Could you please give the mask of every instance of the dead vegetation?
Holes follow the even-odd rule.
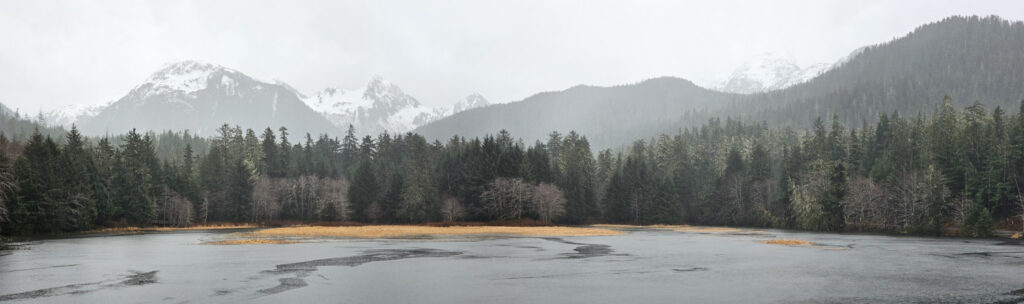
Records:
[[[623,232],[608,229],[584,227],[545,226],[539,227],[482,226],[456,226],[438,227],[430,226],[377,225],[373,226],[337,227],[308,226],[304,227],[290,227],[266,229],[252,232],[253,237],[335,237],[370,238],[397,238],[433,235],[510,235],[533,236],[606,236],[623,234]]]
[[[710,227],[688,226],[677,227],[671,230],[682,232],[708,233],[733,233],[746,231],[743,229],[727,227]]]
[[[791,239],[775,239],[763,241],[760,243],[777,245],[796,246],[811,246],[814,244],[807,241]]]
[[[262,244],[289,244],[300,243],[297,241],[286,240],[276,239],[241,239],[237,240],[233,240],[215,241],[202,243],[208,245],[239,245]]]
[[[773,239],[759,242],[765,244],[780,245],[798,247],[808,247],[821,249],[826,250],[846,250],[851,248],[846,247],[838,246],[825,245],[813,243],[808,241],[792,239]]]
[[[590,226],[608,228],[643,229],[673,229],[678,228],[687,227],[689,226],[683,225],[667,225],[663,224],[649,225],[636,225],[614,224],[595,224]]]
[[[611,224],[597,224],[592,226],[596,227],[626,229],[657,229],[670,230],[680,232],[685,232],[705,234],[734,234],[745,235],[758,234],[756,235],[767,234],[767,232],[751,229],[727,227],[701,226],[679,225],[666,225],[662,224],[650,225],[633,225]]]

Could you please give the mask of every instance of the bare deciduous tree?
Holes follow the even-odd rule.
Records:
[[[480,195],[488,214],[494,218],[499,220],[520,219],[524,215],[531,196],[531,186],[521,179],[515,178],[497,178],[487,186],[487,190]]]
[[[193,207],[192,203],[187,199],[165,186],[162,194],[158,200],[158,222],[172,226],[183,227],[192,224]]]
[[[848,184],[847,194],[842,202],[844,210],[844,220],[846,225],[849,229],[870,230],[890,230],[892,224],[889,220],[892,216],[886,200],[887,194],[885,189],[873,182],[870,178],[857,176],[851,179]]]
[[[779,221],[778,219],[770,213],[772,201],[775,197],[778,191],[778,181],[772,178],[762,180],[755,181],[750,184],[748,197],[750,206],[748,212],[749,222],[755,225],[764,226],[769,226]]]
[[[13,176],[7,166],[7,164],[0,164],[0,174],[0,222],[6,221],[8,212],[6,206],[8,199],[8,194],[14,187]]]
[[[266,177],[261,177],[256,181],[253,194],[253,217],[256,221],[261,222],[282,219],[289,219],[309,221],[327,219],[335,220],[339,219],[343,220],[347,219],[348,207],[347,196],[348,184],[345,180],[322,178],[311,176],[304,176],[299,178],[283,179],[277,179]],[[329,212],[334,214],[325,214]]]
[[[532,194],[532,208],[537,214],[540,220],[546,222],[550,222],[565,213],[565,206],[567,201],[562,191],[555,185],[546,183],[542,183],[534,188]]]
[[[274,194],[278,191],[279,183],[277,183],[269,177],[264,176],[257,179],[254,186],[253,197],[253,214],[252,218],[257,222],[264,222],[278,218],[281,212],[280,207],[279,198]]]
[[[465,209],[462,203],[457,199],[453,197],[447,197],[442,200],[441,209],[441,214],[444,221],[449,222],[453,222],[462,219],[465,215]]]
[[[970,207],[973,202],[965,195],[959,195],[958,197],[952,200],[950,208],[952,211],[955,223],[962,224],[967,217],[968,211]]]
[[[742,222],[744,210],[744,199],[745,177],[739,173],[733,173],[726,176],[723,176],[716,188],[714,194],[715,200],[719,205],[713,216],[710,220],[716,224],[729,225],[735,225]]]
[[[1018,194],[1017,197],[1017,204],[1020,210],[1020,214],[1019,215],[1021,219],[1022,224],[1022,228],[1021,233],[1024,234],[1024,194]]]
[[[1021,234],[1024,234],[1024,186],[1021,181],[1014,177],[1014,185],[1017,191],[1016,202],[1020,210],[1020,214],[1019,215],[1021,219],[1021,223],[1022,227]]]

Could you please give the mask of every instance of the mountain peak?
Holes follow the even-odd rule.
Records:
[[[218,65],[192,60],[186,60],[167,63],[161,68],[152,74],[146,82],[157,82],[172,79],[178,79],[183,77],[190,78],[200,76],[208,75],[214,72],[228,70],[227,68]]]
[[[420,107],[419,101],[403,92],[399,87],[391,83],[380,76],[376,74],[370,81],[364,90],[362,98],[365,100],[370,100],[374,101],[375,106],[389,108],[395,110],[401,109],[407,107]]]
[[[461,112],[467,110],[475,108],[484,107],[491,105],[491,103],[479,93],[473,93],[469,95],[464,99],[458,102],[453,105],[451,113],[453,114]]]
[[[218,65],[191,60],[187,60],[168,63],[154,73],[141,84],[132,91],[141,91],[146,96],[160,95],[166,93],[177,93],[186,94],[202,90],[206,88],[210,77],[213,73],[226,71],[237,73],[233,70],[228,69]]]
[[[166,64],[116,102],[101,109],[70,107],[54,113],[54,116],[70,117],[79,124],[85,134],[100,134],[112,131],[121,132],[136,127],[143,130],[190,130],[197,134],[210,134],[223,123],[254,128],[285,125],[297,132],[330,133],[337,130],[331,123],[304,104],[298,91],[282,82],[267,82],[252,78],[238,71],[214,64],[188,60]]]
[[[719,90],[727,92],[748,94],[781,89],[807,81],[828,69],[832,65],[821,63],[813,64],[802,68],[792,56],[769,52],[764,52],[746,61],[736,69],[732,73],[725,82],[719,85]]]

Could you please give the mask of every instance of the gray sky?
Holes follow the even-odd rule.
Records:
[[[171,61],[193,59],[223,65],[263,80],[280,79],[307,93],[331,86],[354,88],[364,85],[373,75],[382,75],[431,107],[450,103],[478,91],[493,102],[517,101],[541,91],[559,90],[578,84],[601,85],[624,84],[659,76],[678,76],[700,83],[724,76],[747,59],[769,50],[796,58],[801,65],[835,61],[859,46],[884,42],[912,31],[915,27],[953,15],[998,15],[1011,20],[1024,20],[1024,3],[1013,1],[599,1],[472,0],[450,1],[45,1],[0,1],[0,102],[29,114],[73,103],[100,103],[119,98],[157,69]]]

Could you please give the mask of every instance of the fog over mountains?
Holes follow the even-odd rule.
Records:
[[[952,17],[919,27],[910,34],[884,43],[852,50],[850,55],[833,63],[798,65],[794,59],[769,53],[753,59],[734,70],[726,81],[701,87],[686,79],[664,77],[611,87],[576,86],[562,91],[539,93],[520,101],[494,105],[476,92],[445,107],[431,108],[381,76],[371,78],[365,86],[352,89],[336,86],[305,94],[280,81],[260,81],[235,70],[213,64],[189,61],[173,63],[162,68],[118,100],[101,105],[73,105],[41,114],[47,125],[76,125],[88,135],[119,134],[136,127],[141,130],[188,130],[207,137],[223,123],[256,129],[286,127],[293,133],[341,135],[350,124],[361,134],[417,132],[432,140],[446,140],[456,135],[471,137],[495,133],[503,129],[529,142],[546,138],[551,131],[583,133],[598,148],[618,146],[640,138],[702,124],[712,117],[728,117],[777,125],[806,126],[816,118],[836,115],[850,126],[873,121],[877,112],[898,112],[906,116],[931,111],[947,94],[961,108],[977,101],[988,106],[1011,106],[1024,97],[1024,51],[1024,25],[994,17]]]
[[[817,76],[805,82],[792,84],[787,79],[799,79],[804,70],[784,64],[755,69],[774,73],[739,73],[734,75],[765,75],[770,77],[744,77],[760,81],[729,81],[756,85],[735,86],[737,91],[752,92],[764,87],[786,87],[761,93],[745,94],[718,92],[699,87],[688,81],[676,78],[657,78],[634,84],[609,87],[579,86],[562,91],[537,94],[522,101],[468,111],[439,120],[414,130],[430,139],[444,140],[454,135],[473,137],[494,134],[503,128],[529,142],[546,138],[550,131],[566,132],[573,130],[586,135],[597,148],[616,147],[663,132],[675,133],[681,129],[701,125],[712,117],[740,119],[749,122],[764,122],[770,125],[790,125],[803,129],[819,117],[827,119],[834,115],[851,127],[874,122],[879,112],[912,115],[932,112],[947,94],[958,108],[978,102],[990,108],[1000,106],[1005,109],[1017,105],[1024,95],[1024,51],[1024,24],[995,17],[951,17],[918,28],[906,36],[884,43],[856,50]],[[779,66],[784,67],[776,74],[773,69]]]

